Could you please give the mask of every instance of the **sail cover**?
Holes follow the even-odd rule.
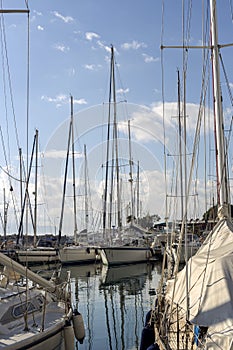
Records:
[[[201,247],[193,257],[189,259],[187,266],[178,273],[176,281],[175,279],[168,281],[167,290],[167,298],[171,304],[172,297],[175,303],[185,315],[187,306],[186,289],[186,268],[188,268],[189,311],[189,321],[200,326],[208,327],[208,333],[210,340],[220,336],[229,337],[229,342],[233,337],[233,245],[233,226],[230,220],[225,218],[220,220],[214,228],[209,234]],[[230,344],[226,348],[230,348]]]

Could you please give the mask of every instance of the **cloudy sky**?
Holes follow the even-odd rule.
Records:
[[[204,30],[208,30],[208,24],[202,16],[202,1],[195,1],[190,8],[185,4],[185,25],[182,24],[182,1],[169,1],[136,0],[120,1],[92,0],[78,1],[32,0],[27,3],[30,10],[29,20],[27,14],[7,14],[1,17],[2,69],[1,97],[1,125],[2,141],[1,170],[2,188],[6,188],[7,199],[12,203],[12,192],[8,191],[10,182],[6,175],[6,171],[17,177],[19,172],[18,148],[22,148],[25,162],[31,151],[35,129],[39,130],[39,150],[40,154],[38,207],[40,227],[57,226],[59,222],[70,114],[70,94],[74,100],[75,141],[77,168],[77,177],[81,176],[83,169],[83,146],[87,146],[90,185],[93,191],[92,206],[99,212],[101,207],[103,176],[106,142],[107,104],[109,96],[110,62],[111,44],[115,49],[117,102],[120,110],[119,123],[119,130],[122,141],[120,146],[126,153],[127,147],[127,121],[131,120],[132,157],[136,165],[139,161],[141,176],[141,213],[159,214],[163,218],[165,213],[164,154],[164,139],[166,139],[167,168],[169,192],[173,175],[172,165],[177,161],[177,70],[182,71],[183,58],[181,49],[164,49],[161,54],[160,45],[182,45],[182,27],[185,27],[185,42],[191,45],[201,45]],[[200,93],[203,73],[201,69],[203,54],[202,50],[190,49],[187,62],[190,71],[187,76],[186,86],[187,114],[187,150],[190,162],[196,122],[199,109]],[[219,41],[223,44],[231,42],[232,22],[224,16],[232,12],[231,6],[228,0],[222,0],[219,15]],[[196,168],[200,187],[198,191],[202,203],[197,205],[197,217],[203,212],[204,174],[203,164],[201,170]],[[214,187],[214,155],[209,153],[206,175],[210,185]],[[231,49],[223,49],[230,91],[233,79],[228,67],[231,63]],[[232,112],[229,99],[224,99],[224,108],[228,125]],[[4,8],[15,8],[15,0],[2,2]],[[206,97],[210,115],[212,109],[210,92],[206,90]],[[72,212],[72,192],[68,190],[67,198],[68,206]],[[223,79],[222,86],[223,93],[227,92],[227,82]],[[32,173],[29,190],[33,192],[34,182]],[[26,8],[24,1],[17,1],[19,8]],[[212,128],[212,122],[206,122],[206,130]],[[203,160],[203,143],[199,152]],[[18,193],[18,185],[14,184],[14,193]],[[165,116],[166,136],[164,132],[164,120]],[[128,155],[123,154],[122,158],[127,159]],[[213,152],[214,145],[209,142]],[[73,229],[67,226],[67,232]]]

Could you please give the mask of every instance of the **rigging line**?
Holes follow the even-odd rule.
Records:
[[[3,47],[5,48],[5,54],[7,57],[6,42],[6,38],[4,22],[4,17],[2,13],[1,18],[1,49],[2,63],[3,77],[3,81],[4,101],[5,112],[6,126],[7,139],[8,151],[8,157],[9,163],[11,158],[10,156],[9,137],[9,132],[8,115],[7,102],[6,83],[6,76],[5,71],[6,73],[5,64],[5,60],[4,56]],[[5,154],[5,160],[7,166],[7,158]],[[2,139],[2,143],[4,143],[3,137]],[[5,144],[4,146],[4,150],[5,148]]]
[[[15,177],[12,175],[7,171],[0,165],[0,169],[12,179],[18,182],[21,182],[26,183],[26,181],[24,180],[20,180],[20,179]],[[0,128],[1,130],[1,126]]]
[[[225,79],[227,86],[227,88],[229,95],[231,103],[232,107],[233,105],[233,99],[232,95],[229,81],[227,75],[223,60],[221,53],[219,51],[219,56],[223,71]]]
[[[5,57],[7,68],[8,80],[10,93],[10,97],[12,112],[13,116],[14,124],[16,139],[17,144],[18,148],[20,148],[19,143],[19,139],[17,126],[16,119],[15,111],[13,99],[13,92],[11,80],[10,66],[9,65],[8,52],[6,42],[6,35],[5,31],[4,18],[3,13],[1,17],[2,21],[2,29],[4,37],[4,43]]]
[[[0,131],[2,143],[4,156],[7,168],[8,170],[8,164],[7,160],[6,151],[4,140],[2,131],[2,127],[0,125]]]
[[[233,99],[232,94],[230,88],[230,86],[226,71],[223,61],[221,53],[219,51],[219,56],[223,71],[226,82],[229,95],[230,100],[231,102],[232,107],[233,105]],[[224,172],[224,166],[226,165],[227,161],[227,157],[229,145],[232,131],[232,118],[231,120],[231,124],[229,132],[228,139],[226,144],[225,155],[225,159],[223,167],[222,172]],[[224,184],[220,184],[221,187]]]

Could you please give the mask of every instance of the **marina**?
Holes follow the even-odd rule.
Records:
[[[102,0],[104,9],[93,0],[85,2],[71,2],[69,7],[63,2],[41,0],[37,5],[26,0],[15,9],[13,0],[6,0],[0,4],[1,69],[0,172],[0,349],[15,350],[233,350],[233,229],[232,180],[233,80],[232,57],[223,53],[232,51],[233,41],[229,28],[233,28],[233,0],[228,4],[215,0],[185,1],[162,0],[160,10],[156,1],[133,1],[131,13],[119,11],[120,26],[109,11],[107,0]],[[128,103],[128,98],[133,96],[137,86],[140,91],[135,103]],[[161,38],[157,34],[158,14],[161,10]],[[92,96],[92,106],[80,93]],[[130,80],[123,86],[121,72]],[[47,104],[46,116],[42,111],[42,104]],[[133,40],[136,32],[141,41]],[[159,50],[155,56],[155,40]],[[87,108],[78,110],[83,103]],[[111,26],[106,25],[109,16]],[[150,36],[150,47],[146,42]]]

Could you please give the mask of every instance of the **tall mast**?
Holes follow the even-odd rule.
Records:
[[[33,240],[34,247],[36,247],[37,235],[37,196],[38,188],[37,184],[38,176],[38,130],[36,130],[36,151],[35,168],[35,185],[34,202],[34,242]]]
[[[181,220],[183,220],[184,206],[183,184],[183,170],[182,153],[183,155],[182,148],[182,135],[181,116],[181,106],[180,87],[180,79],[179,70],[177,71],[178,77],[178,121],[179,139],[179,149],[180,171],[180,189],[181,207]]]
[[[114,49],[112,45],[111,50],[113,59],[112,62],[112,69],[111,74],[112,74],[113,94],[113,106],[114,110],[113,137],[113,141],[115,146],[115,150],[116,170],[117,190],[117,214],[118,228],[120,231],[122,226],[121,217],[120,194],[119,170],[118,150],[118,133],[117,122],[116,103],[116,97],[115,78],[115,72]]]
[[[112,152],[113,150],[112,156],[115,152],[116,175],[117,187],[117,215],[118,227],[120,230],[122,226],[121,219],[120,196],[119,170],[118,155],[118,137],[116,107],[116,98],[115,79],[115,75],[114,64],[115,66],[114,57],[114,49],[112,45],[111,50],[111,64],[110,79],[109,102],[108,122],[107,137],[107,146],[106,161],[105,184],[104,192],[103,213],[103,234],[105,235],[106,226],[107,208],[108,184],[109,161],[110,145],[110,135],[111,113],[111,104],[113,101],[113,147]],[[110,200],[110,209],[112,206],[112,189],[111,187]],[[111,217],[112,213],[110,211],[110,223],[111,221]],[[114,161],[114,156],[111,160]],[[112,173],[113,171],[113,165],[112,167]],[[111,230],[111,225],[110,228]]]
[[[73,184],[73,201],[74,219],[74,242],[77,243],[77,223],[76,206],[76,192],[75,183],[76,185],[75,176],[75,161],[74,142],[74,131],[73,112],[73,98],[71,95],[71,125],[72,149],[72,166]]]
[[[139,191],[139,169],[140,171],[139,166],[139,162],[138,160],[137,169],[137,222],[138,222],[140,215],[140,206]]]
[[[85,185],[84,183],[85,199],[85,227],[88,232],[89,217],[88,214],[88,197],[87,180],[88,176],[87,159],[86,148],[86,144],[84,144],[84,162],[85,160],[84,169],[84,179]]]
[[[130,186],[131,200],[131,224],[135,223],[134,222],[135,213],[134,212],[134,204],[133,187],[133,182],[132,165],[132,158],[131,141],[131,135],[130,124],[130,120],[128,120],[128,126],[129,144],[129,166],[130,170],[129,177]]]
[[[218,184],[217,188],[219,200],[219,206],[223,206],[227,207],[229,199],[227,174],[225,153],[224,130],[223,110],[222,105],[222,98],[220,82],[219,56],[218,36],[217,25],[216,0],[210,0],[211,20],[212,59],[213,79],[214,108],[215,119],[216,123],[216,136],[217,158],[217,164]],[[225,213],[228,217],[229,213]]]
[[[68,168],[68,163],[70,151],[70,144],[72,136],[72,119],[71,117],[70,121],[68,137],[68,141],[66,158],[65,169],[64,180],[63,187],[62,202],[60,219],[59,226],[58,240],[58,244],[60,244],[61,239],[63,222],[64,210],[65,201],[66,189],[67,178]],[[72,103],[71,104],[72,106]]]
[[[108,184],[109,162],[109,155],[110,149],[109,151],[110,137],[110,131],[111,111],[111,100],[112,80],[112,74],[110,74],[110,78],[109,95],[109,104],[108,117],[107,136],[107,142],[106,161],[105,181],[104,191],[103,206],[103,235],[104,237],[106,232],[107,205]],[[111,55],[111,68],[113,64],[113,55]]]

